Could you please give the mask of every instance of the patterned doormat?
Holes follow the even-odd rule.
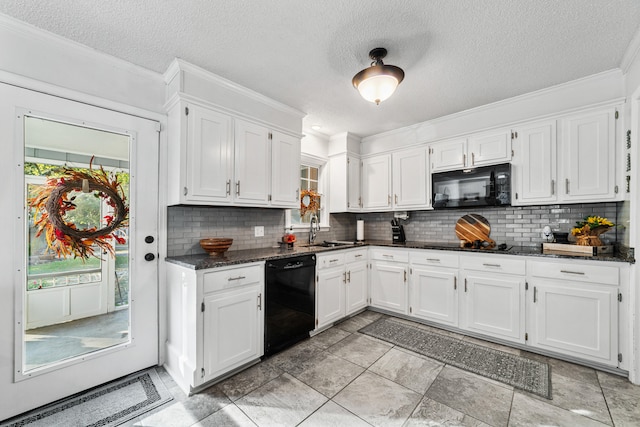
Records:
[[[551,370],[548,364],[479,345],[429,331],[403,323],[392,318],[382,318],[359,330],[363,334],[369,335],[450,365],[499,381],[517,388],[546,398],[551,400]]]
[[[55,426],[66,427],[110,427],[119,425],[173,399],[154,369],[149,369],[126,377],[42,408],[27,413],[22,416],[9,420],[7,424],[2,423],[0,426],[16,427],[20,426],[39,427],[51,427]]]

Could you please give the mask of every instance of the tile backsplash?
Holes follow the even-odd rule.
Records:
[[[474,213],[482,215],[489,221],[491,228],[490,237],[498,243],[505,243],[527,246],[542,243],[541,229],[548,224],[553,231],[569,232],[576,222],[590,215],[605,216],[620,226],[602,235],[604,243],[623,243],[627,221],[624,217],[623,202],[516,207],[481,208],[470,211],[461,210],[409,211],[409,220],[401,220],[408,240],[416,241],[458,243],[454,229],[457,220],[465,214]],[[170,206],[168,210],[168,256],[176,256],[203,253],[198,240],[207,237],[230,237],[235,239],[230,250],[257,249],[276,246],[284,232],[285,214],[283,209],[186,206]],[[318,233],[316,240],[354,240],[356,233],[356,220],[360,218],[365,221],[365,240],[391,240],[391,221],[393,212],[379,213],[343,213],[330,215],[330,229]],[[264,226],[264,237],[254,237],[254,226]],[[297,231],[298,242],[307,242],[308,231]]]

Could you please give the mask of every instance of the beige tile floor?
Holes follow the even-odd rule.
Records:
[[[492,380],[464,371],[361,334],[357,330],[380,317],[377,312],[365,312],[264,361],[194,396],[186,397],[162,369],[161,376],[176,399],[141,419],[132,420],[128,425],[162,427],[246,426],[518,426],[640,426],[640,386],[634,386],[624,378],[581,366],[466,337],[421,325],[426,328],[477,343],[547,361],[552,365],[553,400],[544,399]]]

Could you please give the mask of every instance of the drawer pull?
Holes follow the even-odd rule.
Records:
[[[566,270],[560,270],[561,273],[573,274],[578,275],[585,275],[585,273],[583,272],[572,271]]]
[[[394,256],[392,255],[386,254],[382,254],[383,257],[388,258],[392,258],[393,260]]]
[[[243,276],[239,276],[235,277],[232,277],[228,278],[228,281],[232,281],[245,279],[247,277]]]
[[[356,258],[362,257],[364,255],[360,254],[356,254],[355,257]]]
[[[483,266],[490,267],[494,267],[499,268],[502,266],[499,264],[493,264],[487,263],[483,263]]]
[[[440,259],[430,258],[426,258],[427,261],[432,262],[440,262]]]
[[[338,259],[333,259],[329,260],[330,263],[337,262],[340,260]]]

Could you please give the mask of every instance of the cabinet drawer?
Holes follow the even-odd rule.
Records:
[[[383,248],[373,248],[370,253],[371,259],[374,260],[378,260],[398,262],[403,262],[407,263],[409,258],[408,251],[404,250],[389,249]]]
[[[344,265],[345,258],[345,254],[340,251],[335,251],[331,253],[324,255],[320,255],[317,257],[317,261],[316,265],[318,269],[322,269],[327,268]]]
[[[410,253],[410,263],[416,265],[428,265],[454,268],[458,268],[459,264],[459,259],[458,254],[444,251],[428,251],[424,250],[422,251],[415,251]]]
[[[348,264],[355,262],[364,261],[368,260],[367,259],[367,249],[358,249],[360,250],[350,251],[345,254],[345,263]]]
[[[460,267],[466,270],[471,270],[519,275],[524,275],[526,272],[526,261],[523,259],[519,259],[514,257],[486,256],[478,256],[467,255],[463,256],[460,256]]]
[[[529,261],[528,264],[529,271],[531,276],[593,283],[612,285],[617,286],[619,283],[619,268],[610,266],[578,264],[574,263],[553,263],[537,261]]]
[[[208,293],[212,292],[241,286],[253,283],[259,283],[263,281],[264,277],[264,269],[259,265],[230,269],[219,271],[207,272],[203,274],[203,279],[204,293]]]

